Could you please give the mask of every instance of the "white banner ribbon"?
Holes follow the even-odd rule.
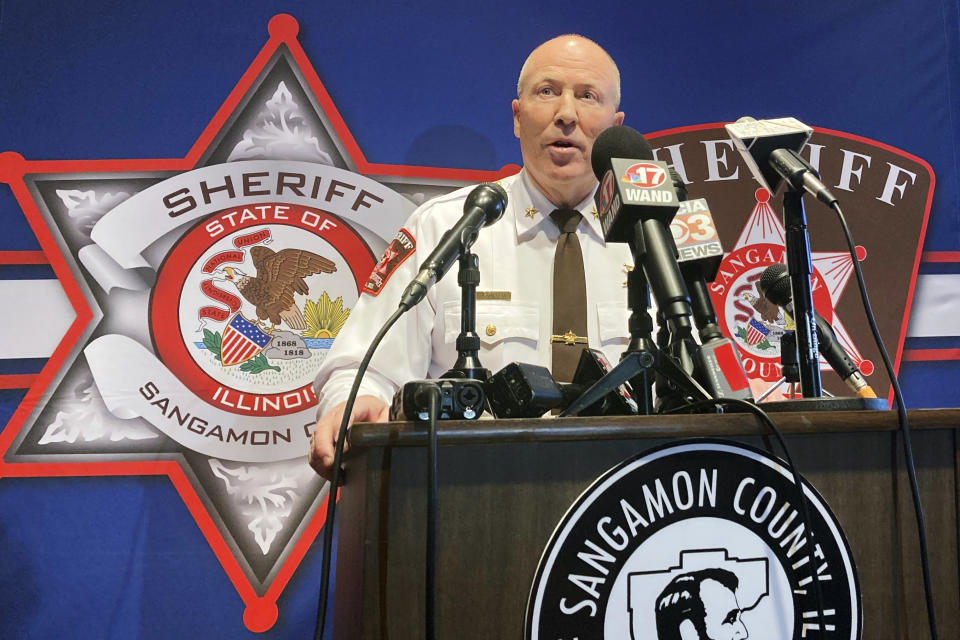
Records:
[[[416,207],[414,203],[395,191],[368,177],[335,167],[308,162],[258,160],[233,162],[205,167],[173,176],[136,194],[119,204],[101,218],[91,231],[91,238],[100,250],[89,257],[91,261],[90,272],[107,292],[113,287],[141,287],[142,275],[121,276],[123,270],[148,268],[155,271],[166,255],[144,255],[145,251],[162,237],[191,222],[231,208],[255,210],[258,205],[274,203],[289,203],[327,212],[348,222],[369,246],[374,255],[380,255],[397,230]]]
[[[147,349],[131,338],[122,335],[110,334],[96,339],[87,346],[84,352],[95,382],[108,409],[115,416],[122,419],[143,418],[184,447],[211,457],[244,462],[272,462],[306,456],[308,450],[310,433],[315,422],[315,409],[312,405],[302,411],[284,416],[262,417],[242,416],[219,409],[202,400],[183,384]]]

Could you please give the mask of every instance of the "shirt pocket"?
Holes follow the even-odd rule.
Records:
[[[624,301],[611,301],[607,302],[598,302],[596,306],[598,326],[598,334],[601,344],[626,344],[629,339],[629,319],[631,311],[626,305]]]
[[[476,301],[476,331],[483,345],[491,347],[508,340],[523,340],[534,346],[538,341],[540,332],[540,313],[538,304],[509,301]],[[443,305],[444,342],[454,344],[461,331],[461,310],[459,301],[447,301]]]

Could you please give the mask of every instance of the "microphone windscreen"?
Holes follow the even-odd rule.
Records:
[[[508,197],[503,187],[495,183],[489,182],[478,185],[468,194],[464,204],[464,213],[476,208],[481,209],[484,213],[484,226],[489,226],[498,220],[502,215],[507,203]]]
[[[758,288],[768,300],[780,306],[784,306],[790,303],[792,298],[791,284],[789,279],[787,266],[781,263],[776,263],[767,267],[762,274],[757,284]]]
[[[608,128],[599,135],[594,143],[591,155],[591,162],[594,173],[598,180],[602,180],[603,176],[609,168],[611,158],[618,158],[644,160],[654,160],[654,155],[650,145],[643,135],[631,127],[619,125]]]

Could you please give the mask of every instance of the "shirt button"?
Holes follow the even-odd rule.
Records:
[[[496,333],[497,329],[495,325],[491,324],[486,326],[485,331],[485,332],[487,336],[494,336]]]

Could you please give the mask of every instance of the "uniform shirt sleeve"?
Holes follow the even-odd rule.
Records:
[[[315,379],[314,385],[318,399],[318,415],[324,415],[333,407],[346,400],[362,359],[378,331],[398,307],[402,292],[417,273],[421,262],[439,241],[442,230],[456,219],[447,220],[457,207],[442,206],[450,200],[448,196],[424,204],[415,211],[402,227],[411,234],[416,244],[413,252],[391,272],[377,295],[363,291],[345,326],[335,340]],[[360,385],[359,395],[374,395],[389,404],[399,387],[409,381],[426,377],[431,358],[431,339],[435,315],[429,297],[403,315],[387,333],[377,350]]]

